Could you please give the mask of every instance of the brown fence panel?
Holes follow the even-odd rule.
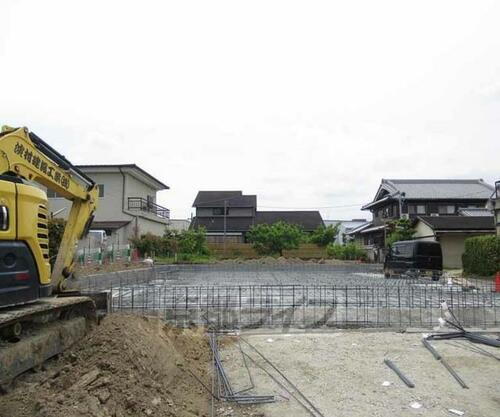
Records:
[[[317,245],[313,244],[301,244],[298,249],[290,250],[285,250],[283,253],[285,257],[290,258],[297,258],[306,259],[317,258],[315,259],[323,258],[327,258],[326,249],[322,247],[318,247]]]
[[[243,243],[228,243],[225,244],[219,243],[209,243],[208,246],[212,253],[219,258],[242,258],[247,259],[258,258],[259,256],[253,248],[251,244]],[[327,258],[327,256],[325,248],[321,248],[313,244],[301,244],[299,249],[291,250],[285,250],[283,253],[284,257],[291,258],[312,259]]]

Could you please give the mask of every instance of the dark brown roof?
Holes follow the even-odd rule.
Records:
[[[494,216],[487,217],[485,216],[421,216],[420,219],[435,231],[442,230],[483,230],[487,231],[489,230],[494,231]]]
[[[125,226],[131,222],[129,221],[93,221],[91,225],[91,229],[95,230],[100,229],[110,229],[114,230],[119,229]]]
[[[193,203],[193,207],[223,207],[225,203],[227,207],[256,207],[256,195],[243,195],[241,191],[199,191]]]
[[[320,226],[324,226],[323,220],[319,211],[257,211],[256,222],[258,224],[272,224],[281,221],[300,226],[306,231],[312,231],[316,229]]]
[[[157,179],[150,174],[146,171],[135,164],[105,164],[99,165],[76,165],[76,167],[82,170],[96,168],[118,168],[116,169],[125,168],[136,169],[144,175],[149,178],[153,181],[157,183],[165,189],[170,189],[170,187]]]

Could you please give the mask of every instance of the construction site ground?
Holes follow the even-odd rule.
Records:
[[[286,375],[294,384],[326,417],[340,416],[344,417],[365,416],[375,417],[418,416],[431,417],[461,415],[453,413],[450,409],[462,412],[464,416],[493,417],[500,415],[500,362],[442,341],[432,343],[471,388],[463,389],[421,343],[422,333],[399,333],[383,331],[339,331],[331,333],[292,333],[242,334],[245,338]],[[260,409],[266,417],[300,417],[310,415],[302,406],[266,374],[250,362],[249,367],[259,394],[276,394],[278,403],[261,405]],[[248,377],[238,344],[229,344],[222,352],[225,368],[233,384],[238,388],[248,384]],[[386,358],[391,360],[415,383],[415,388],[409,388],[382,362]],[[243,350],[267,369],[274,372],[246,343],[241,343]],[[500,356],[500,349],[484,347]]]
[[[124,315],[112,315],[107,317],[89,335],[59,357],[49,361],[40,369],[26,373],[18,378],[10,388],[8,393],[0,397],[0,417],[78,417],[173,416],[178,417],[209,416],[209,395],[193,377],[192,373],[202,380],[208,380],[209,349],[202,329],[182,330],[169,327],[158,319]]]
[[[500,362],[443,341],[433,343],[471,388],[462,389],[439,362],[421,344],[422,333],[359,330],[317,331],[264,332],[255,330],[242,333],[242,337],[253,345],[287,376],[302,393],[326,416],[454,416],[450,409],[463,412],[465,416],[498,417],[500,406],[499,384]],[[109,316],[84,339],[59,357],[46,363],[42,368],[22,375],[0,399],[0,417],[77,417],[176,416],[180,417],[211,416],[211,396],[199,381],[211,387],[211,355],[204,328],[175,329],[155,318],[121,314]],[[253,406],[237,406],[231,403],[214,402],[214,416],[237,417],[298,417],[311,415],[293,397],[295,389],[288,392],[248,359],[248,366],[255,385],[254,394],[276,396],[276,403]],[[236,336],[220,337],[223,364],[234,388],[243,389],[250,383]],[[390,358],[416,384],[415,388],[408,388],[382,361]],[[283,382],[277,373],[245,343],[241,342],[243,351]],[[498,355],[494,348],[483,347]]]

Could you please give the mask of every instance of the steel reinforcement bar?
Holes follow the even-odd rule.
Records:
[[[167,321],[181,327],[194,324],[207,326],[216,329],[232,329],[270,327],[296,327],[303,328],[326,327],[434,327],[442,313],[441,303],[445,301],[465,327],[489,328],[500,325],[500,293],[492,292],[488,287],[469,290],[460,287],[429,284],[378,286],[339,286],[263,285],[233,286],[169,286],[153,284],[119,285],[110,288],[111,311],[158,315]]]

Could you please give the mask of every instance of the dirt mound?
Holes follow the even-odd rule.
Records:
[[[243,259],[239,258],[233,259],[226,259],[215,262],[218,264],[233,264],[268,265],[290,265],[297,264],[301,265],[306,264],[317,264],[340,265],[344,265],[350,263],[360,263],[357,261],[345,261],[333,259],[313,259],[287,258],[281,256],[276,258],[268,256],[266,257],[257,258],[249,259]]]
[[[13,391],[0,398],[0,417],[7,417],[70,417],[91,416],[96,417],[163,416],[187,417],[208,415],[210,397],[189,372],[193,372],[208,385],[207,366],[210,360],[208,344],[201,329],[182,330],[169,327],[157,319],[126,315],[110,315],[85,339],[58,359],[47,363],[44,371],[22,376]]]

